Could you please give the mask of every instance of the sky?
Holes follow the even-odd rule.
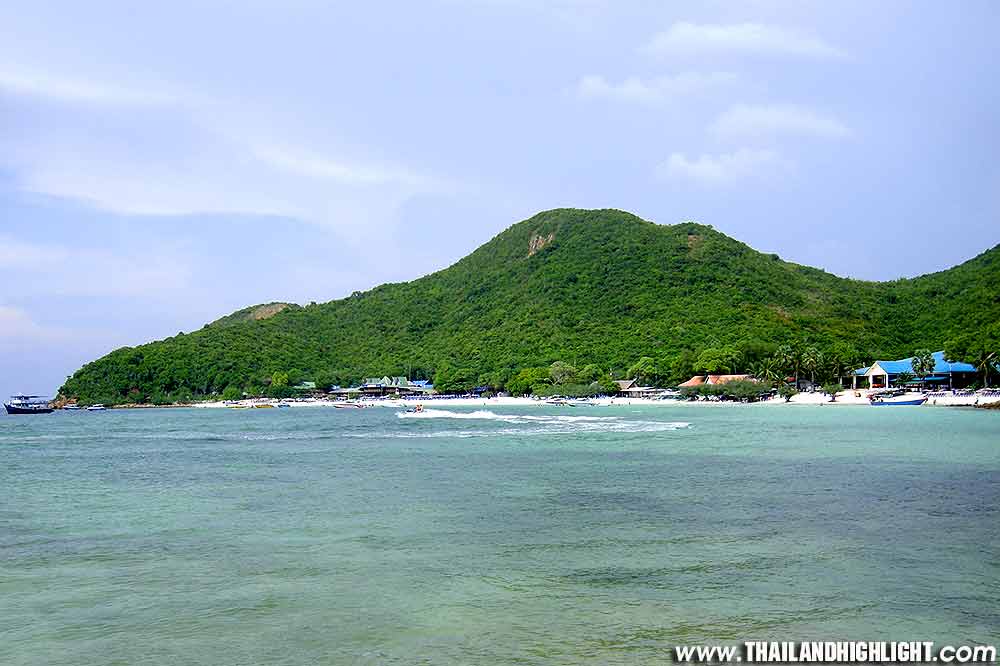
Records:
[[[51,395],[77,367],[116,348],[188,331],[246,305],[270,301],[323,302],[389,281],[405,281],[447,266],[517,221],[555,207],[620,208],[662,225],[695,219],[766,252],[846,276],[883,280],[937,271],[965,261],[1000,242],[1000,43],[996,39],[1000,5],[995,2],[640,2],[601,0],[429,0],[425,2],[328,3],[311,0],[178,0],[162,3],[0,1],[0,395],[20,391]]]

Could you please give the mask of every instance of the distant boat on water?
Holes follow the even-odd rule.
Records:
[[[64,411],[80,411],[81,408],[76,404],[67,404],[60,408]]]
[[[85,409],[88,411],[105,411],[106,407],[102,404],[95,404],[90,406],[89,406]]]
[[[12,395],[9,401],[3,404],[8,414],[15,415],[40,414],[46,414],[51,413],[55,410],[49,405],[49,401],[39,396],[22,394]]]

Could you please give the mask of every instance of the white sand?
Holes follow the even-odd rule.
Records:
[[[357,401],[367,406],[391,408],[409,408],[417,404],[438,407],[475,407],[546,406],[545,400],[522,397],[466,398],[457,397],[437,398],[411,398],[401,399],[365,400]],[[829,396],[821,393],[798,393],[788,402],[779,397],[757,403],[752,402],[749,406],[802,405],[869,405],[866,390],[847,390],[840,393],[832,403]],[[627,406],[672,406],[749,405],[735,402],[660,400],[636,398],[598,398],[589,400],[590,405],[606,407]],[[931,394],[925,406],[969,406],[1000,401],[1000,395],[953,395],[949,393]],[[234,404],[246,406],[263,403],[276,404],[280,401],[259,399],[254,401],[246,400],[235,403],[215,402],[195,403],[196,408],[226,408]],[[288,401],[289,407],[333,407],[339,402],[323,399],[311,399],[302,401]]]

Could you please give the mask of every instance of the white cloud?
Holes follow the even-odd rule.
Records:
[[[150,248],[140,261],[102,249],[63,246],[56,244],[39,244],[23,242],[14,237],[0,235],[0,281],[11,285],[18,280],[25,284],[31,284],[31,293],[67,296],[145,296],[161,292],[174,293],[191,285],[191,270],[181,253],[158,248]]]
[[[58,329],[44,327],[35,322],[23,309],[6,305],[0,305],[0,343],[18,340],[36,341],[45,340],[56,340],[64,337],[64,332]]]
[[[603,98],[631,102],[654,104],[665,101],[673,97],[693,94],[732,83],[737,78],[735,74],[724,72],[701,73],[697,72],[685,72],[680,74],[644,79],[634,76],[626,78],[620,83],[611,83],[602,76],[595,75],[583,76],[576,86],[578,96],[586,99]]]
[[[721,186],[738,180],[767,178],[781,172],[786,172],[792,168],[792,164],[774,151],[742,148],[734,152],[716,155],[704,154],[696,158],[689,158],[683,153],[672,153],[666,161],[657,167],[656,174],[659,178],[666,180],[687,180],[710,186]]]
[[[762,106],[736,105],[721,114],[709,128],[717,137],[764,137],[782,134],[805,135],[827,138],[842,138],[851,136],[852,130],[836,118],[805,107],[790,105],[766,105]]]
[[[656,34],[642,50],[655,55],[701,54],[711,52],[722,52],[801,56],[817,58],[845,58],[844,52],[819,38],[777,26],[755,23],[729,24],[698,24],[679,21],[666,30]]]
[[[359,187],[392,184],[406,185],[425,191],[447,188],[444,181],[413,172],[404,168],[385,166],[376,166],[337,161],[306,151],[281,147],[270,146],[255,148],[253,152],[260,159],[279,169],[305,177],[336,182],[340,184]]]
[[[121,106],[154,106],[178,103],[178,98],[168,93],[136,89],[118,86],[111,86],[80,78],[54,76],[46,72],[9,66],[0,66],[0,89],[13,94],[47,98],[67,102],[71,102]]]
[[[68,78],[9,66],[0,68],[0,92],[14,92],[22,116],[36,119],[16,127],[0,126],[0,168],[11,172],[18,187],[24,191],[74,199],[112,213],[135,215],[247,214],[293,218],[341,229],[369,228],[377,234],[407,198],[419,194],[447,194],[457,188],[445,179],[404,166],[373,163],[314,147],[319,143],[295,126],[275,130],[282,125],[254,115],[261,112],[251,105],[202,96],[195,93],[159,94],[101,84],[90,78]],[[58,113],[39,106],[40,101],[59,103]],[[314,146],[308,151],[295,148],[295,144]]]

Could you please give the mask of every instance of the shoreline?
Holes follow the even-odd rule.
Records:
[[[687,400],[668,400],[641,398],[594,398],[578,406],[607,407],[632,406],[741,406],[745,407],[786,405],[793,406],[871,406],[863,391],[846,391],[833,401],[824,393],[802,393],[794,395],[789,402],[780,397],[749,403],[729,401]],[[367,408],[374,407],[403,409],[421,403],[425,408],[446,407],[516,407],[553,406],[545,400],[522,397],[496,397],[488,398],[444,397],[440,398],[406,398],[352,401]],[[291,408],[323,407],[335,408],[345,402],[321,399],[297,401],[263,400],[247,400],[228,403],[219,401],[163,406],[168,407],[185,407],[203,409],[250,408],[258,404],[286,404]],[[1000,396],[952,395],[932,395],[922,407],[973,407],[1000,402]],[[135,405],[115,408],[147,408],[155,406]]]

